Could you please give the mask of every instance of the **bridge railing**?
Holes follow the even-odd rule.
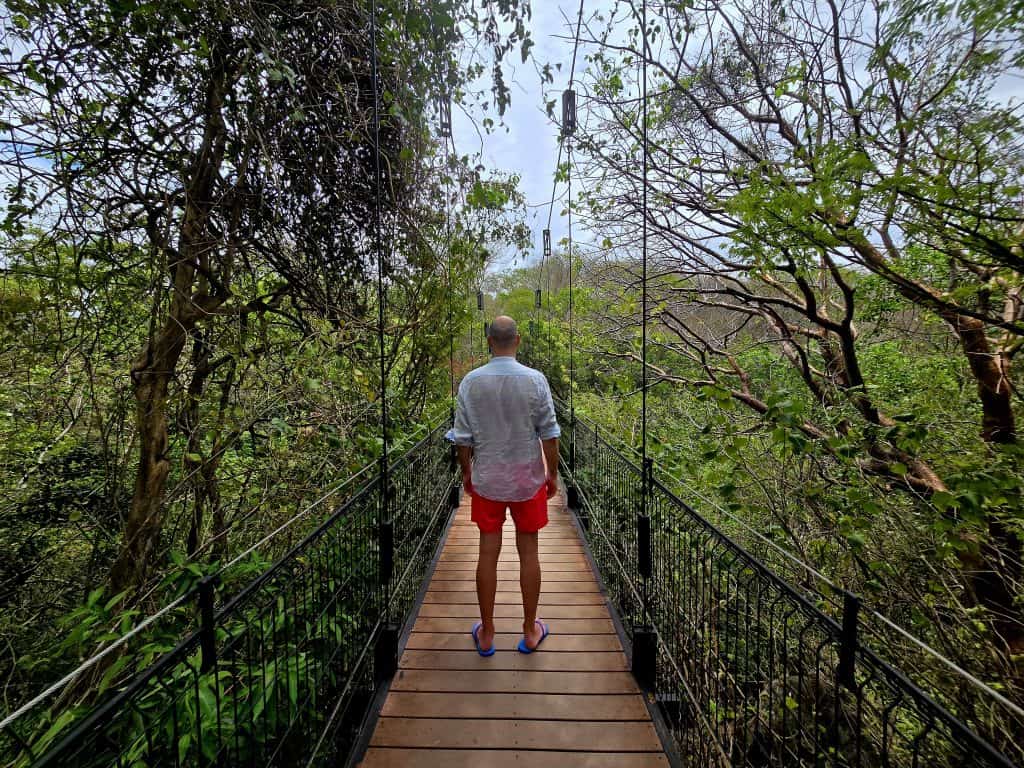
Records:
[[[34,752],[31,739],[21,735],[7,743],[21,743],[21,751],[10,764],[48,766],[277,766],[342,764],[355,744],[378,683],[393,676],[400,628],[409,613],[450,514],[455,477],[451,451],[441,424],[388,468],[388,504],[381,473],[371,477],[306,537],[238,593],[220,602],[215,578],[203,580],[195,591],[197,628],[168,653],[81,715],[63,737],[41,752]]]
[[[753,766],[1002,766],[1014,764],[869,647],[858,636],[858,599],[844,594],[838,616],[829,615],[655,479],[650,463],[646,468],[609,443],[594,426],[559,405],[562,426],[561,457],[574,509],[599,572],[630,641],[633,670],[642,687],[654,696],[684,764]],[[644,502],[645,468],[648,493]]]

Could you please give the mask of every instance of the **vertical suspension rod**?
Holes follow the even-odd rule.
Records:
[[[650,473],[647,438],[648,406],[648,368],[647,364],[648,310],[647,282],[648,278],[648,177],[649,163],[648,114],[647,69],[648,49],[647,0],[643,0],[641,25],[642,43],[641,72],[642,177],[642,348],[641,352],[642,372],[642,423],[641,446],[643,472],[641,510],[642,516],[649,519]],[[643,582],[643,597],[645,617],[645,622],[649,615],[649,579],[645,578]]]
[[[382,447],[380,459],[381,489],[381,525],[390,524],[390,492],[387,396],[387,378],[385,354],[385,316],[386,290],[384,278],[381,213],[381,177],[379,79],[379,69],[377,43],[377,0],[371,0],[371,18],[370,22],[371,44],[371,70],[373,93],[373,138],[375,173],[374,196],[374,250],[377,268],[378,328],[380,390],[380,424],[382,439]],[[385,613],[389,612],[391,596],[391,578],[385,580],[384,593]]]
[[[570,427],[569,464],[571,472],[575,470],[575,426],[574,393],[574,318],[573,243],[572,212],[572,139],[570,138],[567,145],[567,201],[568,223],[568,278],[569,352],[569,397]]]

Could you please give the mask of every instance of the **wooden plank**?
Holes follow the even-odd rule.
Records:
[[[663,754],[648,752],[621,753],[607,752],[596,753],[578,752],[461,749],[457,750],[429,749],[408,749],[379,747],[369,749],[361,765],[371,768],[488,768],[666,768],[670,765]]]
[[[600,695],[536,694],[511,694],[501,693],[479,694],[403,692],[397,691],[388,696],[381,712],[381,716],[414,718],[428,716],[432,713],[443,713],[448,718],[503,718],[512,719],[614,721],[645,721],[650,717],[641,694]]]
[[[381,719],[370,742],[370,746],[412,747],[416,748],[537,749],[567,751],[608,752],[659,752],[662,748],[651,722],[620,722],[616,723],[583,721],[558,722],[529,720],[476,720],[470,728],[460,720],[448,718],[386,718]]]
[[[559,633],[572,634],[614,634],[614,628],[610,619],[562,619],[552,623],[552,630]],[[412,632],[434,632],[469,633],[473,623],[472,617],[461,618],[424,617],[420,616],[414,623]],[[521,632],[522,618],[495,618],[496,632]]]
[[[542,567],[546,564],[557,563],[576,563],[587,564],[582,554],[574,553],[548,553],[540,552],[538,557]],[[439,559],[439,563],[450,562],[469,562],[475,566],[478,560],[478,553],[443,552]],[[519,557],[514,553],[507,553],[504,549],[498,559],[499,568],[502,563],[519,563]]]
[[[542,563],[542,574],[578,574],[575,578],[592,578],[589,566],[583,562],[571,563]],[[475,562],[439,562],[435,571],[436,574],[463,574],[462,578],[469,573],[471,578],[475,578],[476,568]],[[513,577],[518,578],[520,568],[518,563],[503,563],[499,562],[497,571],[500,579],[504,573],[506,579]],[[556,578],[565,579],[570,577],[563,576]]]
[[[584,549],[569,545],[553,545],[546,547],[538,547],[538,553],[540,557],[560,555],[573,555],[579,557],[584,557]],[[475,562],[478,557],[479,551],[479,545],[464,546],[459,545],[444,548],[443,554],[449,557],[465,557],[470,558]],[[514,544],[503,543],[499,559],[503,558],[519,560],[518,553]]]
[[[599,619],[610,618],[607,608],[601,605],[566,606],[550,604],[542,600],[538,610],[541,616],[552,620],[563,619]],[[419,613],[419,617],[432,617],[477,618],[479,614],[478,606],[466,604],[443,604],[431,603],[422,605]],[[523,612],[521,604],[502,604],[495,606],[495,618],[522,618]]]
[[[555,633],[545,639],[542,649],[544,653],[555,653],[579,651],[622,651],[618,636],[605,634],[591,635],[572,635]],[[414,632],[409,635],[406,650],[463,650],[472,646],[472,640],[468,633],[444,633]],[[522,636],[521,631],[495,634],[495,643],[498,648],[513,648]]]
[[[538,653],[527,655],[513,651],[521,637],[522,609],[514,529],[504,527],[496,601],[497,655],[484,658],[475,653],[469,631],[478,614],[475,590],[475,573],[479,543],[478,528],[470,521],[468,499],[463,501],[434,571],[362,765],[372,768],[452,768],[639,768],[669,765],[608,614],[606,599],[597,584],[574,526],[560,502],[550,505],[551,524],[541,533],[539,549],[543,575],[539,616],[552,622],[552,634]]]
[[[567,593],[601,593],[598,585],[591,579],[585,579],[581,577],[574,577],[567,579],[558,579],[542,575],[542,595],[548,592]],[[474,578],[444,579],[435,577],[430,584],[430,590],[440,592],[475,592],[475,585]],[[497,592],[519,592],[520,587],[518,578],[512,579],[498,579]]]
[[[546,655],[540,652],[536,654],[523,654],[514,650],[518,641],[500,643],[496,641],[497,653],[490,657],[481,657],[472,646],[472,639],[467,635],[462,650],[405,650],[399,663],[402,669],[447,670],[520,670],[584,672],[628,671],[626,656],[620,651],[593,652],[559,652]],[[546,644],[553,636],[546,639],[542,650],[546,650]]]
[[[541,589],[541,605],[605,605],[605,599],[602,594],[590,592],[557,592]],[[425,604],[435,603],[440,604],[464,604],[477,605],[477,598],[475,590],[455,591],[441,591],[429,590],[424,597]],[[522,605],[522,596],[520,591],[498,591],[495,597],[497,605]]]
[[[459,692],[474,693],[557,693],[580,694],[635,694],[638,688],[630,672],[563,672],[510,670],[462,671],[457,674],[443,670],[400,670],[391,684],[391,691]]]

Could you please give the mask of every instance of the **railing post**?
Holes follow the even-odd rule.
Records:
[[[384,597],[380,615],[381,625],[374,649],[374,678],[376,682],[383,682],[392,678],[397,670],[398,626],[390,620],[391,600],[391,581],[394,570],[395,552],[394,547],[395,537],[394,522],[390,514],[392,489],[385,475],[382,479],[381,492],[381,518],[378,528],[378,540],[380,556],[378,578],[383,588]]]
[[[216,631],[214,615],[214,608],[216,576],[206,576],[199,581],[198,588],[198,605],[200,617],[201,674],[206,674],[213,670],[216,664]]]
[[[653,474],[653,461],[649,458],[645,458],[643,464],[642,510],[637,519],[637,533],[638,567],[639,573],[645,580],[650,578],[652,574],[652,548],[650,511],[648,507],[648,502]],[[645,603],[644,609],[648,608]]]
[[[854,671],[856,653],[858,645],[858,626],[860,603],[860,597],[843,590],[843,613],[840,638],[839,659],[837,670],[837,677],[840,683],[850,690],[855,692],[856,684]]]
[[[651,550],[651,529],[649,516],[644,515],[637,518],[638,571],[641,577],[648,580],[652,573]]]
[[[382,625],[374,649],[374,678],[377,683],[382,683],[393,678],[397,670],[399,630],[397,624],[386,620]]]
[[[643,691],[650,692],[655,690],[657,674],[657,636],[651,623],[652,619],[649,602],[650,586],[649,581],[653,572],[651,526],[648,501],[653,473],[653,465],[650,458],[645,458],[642,468],[642,499],[641,512],[637,518],[637,565],[639,574],[642,580],[642,622],[633,626],[633,647],[632,670],[638,684]]]
[[[633,626],[632,672],[641,690],[648,692],[654,691],[656,686],[657,654],[657,638],[653,628],[648,624],[641,624]]]
[[[393,574],[394,564],[394,524],[392,520],[382,520],[378,526],[378,541],[380,554],[378,580],[381,585],[388,585]]]
[[[576,420],[574,407],[570,409],[570,430],[569,461],[569,466],[570,472],[575,473],[576,465],[576,453],[575,449],[576,445]]]

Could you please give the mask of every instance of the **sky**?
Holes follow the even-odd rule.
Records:
[[[515,172],[521,175],[520,189],[530,206],[528,221],[535,245],[531,260],[540,259],[542,230],[546,227],[558,152],[557,127],[546,115],[540,76],[535,62],[550,63],[555,80],[548,86],[550,99],[568,87],[569,66],[573,49],[572,41],[579,4],[574,0],[536,0],[532,5],[531,31],[535,46],[532,50],[532,59],[523,64],[517,50],[511,53],[506,64],[506,76],[510,85],[512,102],[504,117],[504,125],[498,125],[489,136],[476,127],[484,115],[469,115],[453,109],[453,134],[459,154],[482,152],[482,162],[489,169]],[[556,245],[567,233],[567,220],[560,215],[565,199],[565,185],[560,183],[558,192],[561,204],[556,200],[551,222],[552,242]],[[515,266],[512,255],[497,259],[488,271],[499,271]],[[589,1],[584,12],[586,17],[601,7],[610,5],[609,0]],[[577,75],[585,65],[582,46],[577,61]],[[486,87],[490,82],[481,81],[481,87]],[[562,63],[561,71],[554,65]]]

